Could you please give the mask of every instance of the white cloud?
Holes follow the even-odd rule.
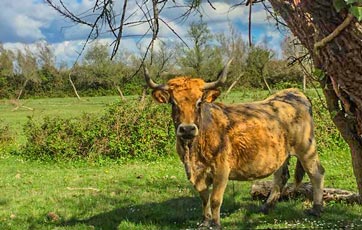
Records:
[[[52,13],[51,9],[47,7],[43,4],[35,3],[33,1],[25,0],[20,0],[16,1],[10,0],[2,0],[2,6],[0,10],[0,41],[7,42],[11,41],[20,42],[31,42],[46,37],[41,31],[42,28],[46,28],[48,24],[52,19],[55,14],[55,12]]]
[[[21,38],[29,39],[30,40],[36,40],[40,39],[45,38],[40,29],[41,25],[42,26],[41,22],[28,17],[29,16],[23,15],[16,15],[13,20],[13,24],[16,28],[16,29],[15,33]]]
[[[80,51],[84,41],[87,38],[90,28],[86,26],[72,24],[69,20],[66,20],[53,9],[40,0],[2,0],[2,6],[0,9],[0,41],[5,42],[7,47],[14,49],[22,47],[20,42],[32,44],[40,39],[44,39],[50,43],[57,58],[57,63],[64,62],[70,63],[74,61]],[[233,5],[241,1],[236,0],[228,1],[212,1],[213,9],[207,1],[203,1],[200,8],[203,15],[202,20],[206,22],[213,33],[228,32],[230,23],[241,31],[242,38],[247,38],[248,8],[244,6],[232,8]],[[169,0],[160,17],[168,24],[160,23],[159,39],[166,41],[172,40],[176,42],[181,42],[174,33],[168,26],[172,28],[177,34],[185,38],[190,22],[200,20],[199,15],[195,12],[191,14],[184,20],[179,19],[186,9],[179,6],[186,5],[187,0],[182,1],[178,0],[176,8],[174,2]],[[261,7],[256,5],[253,9],[252,22],[253,24],[252,31],[255,42],[266,40],[273,49],[278,50],[282,36],[278,31],[274,31],[272,27],[266,25],[267,14]],[[149,31],[149,26],[146,22],[142,24],[124,27],[124,37],[121,43],[120,51],[127,49],[132,52],[139,52],[139,47],[144,47],[148,45],[152,31]],[[68,8],[76,14],[88,15],[92,13],[89,9],[92,8],[95,2],[94,0],[63,0]],[[127,22],[145,20],[144,15],[137,5],[135,1],[129,1],[128,7]],[[114,39],[108,31],[101,34],[101,42],[106,42],[110,45]],[[123,2],[120,0],[114,2],[114,9],[122,9]],[[94,16],[88,16],[87,20],[94,20]],[[148,31],[148,33],[141,41],[143,35]],[[114,20],[119,21],[119,16]]]

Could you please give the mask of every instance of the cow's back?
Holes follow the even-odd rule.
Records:
[[[309,144],[314,144],[313,131],[313,124],[311,114],[311,105],[308,99],[296,89],[288,89],[279,92],[269,97],[264,101],[227,106],[223,108],[229,118],[230,122],[228,129],[228,136],[231,142],[232,150],[228,158],[231,169],[230,179],[250,180],[267,176],[274,172],[283,163],[289,154],[294,154],[302,149],[307,148]]]

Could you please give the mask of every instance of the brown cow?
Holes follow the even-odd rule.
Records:
[[[152,94],[154,99],[161,103],[172,103],[172,116],[176,130],[177,138],[177,152],[185,167],[187,177],[201,196],[203,207],[203,221],[200,227],[210,227],[221,228],[220,221],[220,208],[223,200],[223,196],[228,180],[252,180],[274,175],[274,184],[271,192],[266,202],[262,207],[262,211],[266,212],[273,207],[289,177],[287,165],[290,156],[294,154],[298,158],[296,170],[296,187],[300,184],[305,170],[310,178],[313,188],[313,208],[309,210],[310,214],[319,216],[322,209],[323,179],[324,170],[320,163],[316,150],[316,144],[313,131],[313,122],[311,112],[311,105],[308,99],[296,89],[287,89],[258,102],[229,105],[213,102],[221,94],[217,87],[224,83],[230,63],[230,60],[215,82],[205,83],[202,79],[185,77],[180,77],[169,80],[165,86],[154,83],[145,68],[145,78],[147,83],[153,90]],[[212,192],[208,190],[212,184]]]

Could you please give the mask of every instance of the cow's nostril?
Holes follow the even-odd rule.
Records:
[[[183,126],[179,126],[179,132],[181,133],[185,133],[185,127]]]

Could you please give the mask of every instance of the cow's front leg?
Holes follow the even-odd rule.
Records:
[[[228,179],[228,170],[224,169],[225,170],[218,170],[218,171],[214,176],[213,184],[213,188],[210,200],[211,204],[212,220],[211,225],[212,229],[221,229],[220,218],[220,210],[223,200],[223,196],[227,185]]]
[[[202,201],[203,219],[199,226],[197,227],[202,228],[207,228],[210,226],[211,222],[212,214],[211,216],[210,198],[210,193],[209,188],[207,188],[199,192]]]
[[[200,174],[194,179],[196,180],[191,180],[191,182],[199,193],[200,197],[202,201],[203,218],[202,222],[198,226],[200,229],[205,228],[209,228],[211,221],[212,216],[211,212],[210,199],[210,192],[209,188],[212,182],[212,178],[208,176],[206,172]]]

